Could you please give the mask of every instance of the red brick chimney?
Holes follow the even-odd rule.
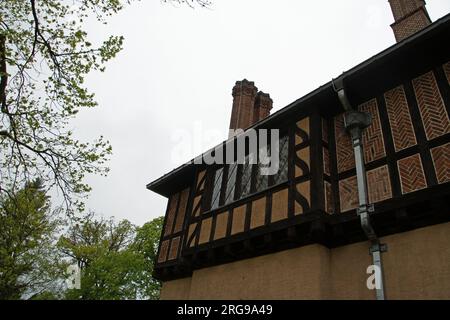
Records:
[[[395,21],[391,26],[394,32],[397,43],[421,30],[431,24],[431,20],[425,7],[426,3],[422,0],[389,0]]]
[[[257,94],[255,102],[254,114],[253,119],[253,123],[255,123],[269,116],[273,105],[273,101],[270,97],[270,95],[261,91],[260,90]]]
[[[230,129],[245,129],[253,124],[253,111],[256,97],[258,89],[252,82],[245,79],[241,81],[237,81],[232,92],[233,98],[232,115],[231,113]]]
[[[245,79],[241,81],[237,81],[232,91],[233,99],[233,104],[230,125],[230,130],[242,129],[244,130],[260,120],[270,115],[270,111],[272,108],[273,102],[269,94],[264,93],[261,91],[258,92],[258,88],[252,82]],[[230,131],[230,138],[232,134]]]

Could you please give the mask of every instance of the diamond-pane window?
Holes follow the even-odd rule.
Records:
[[[236,184],[237,170],[238,166],[237,163],[233,163],[235,164],[230,164],[228,167],[228,174],[226,190],[225,199],[225,204],[228,204],[233,201],[234,197],[235,190]]]
[[[289,142],[288,136],[284,136],[280,138],[279,147],[280,152],[279,155],[279,168],[278,173],[274,175],[274,184],[277,184],[286,181],[288,177],[288,140]]]
[[[216,209],[219,205],[220,198],[220,194],[222,182],[223,172],[223,168],[221,168],[215,171],[214,180],[213,192],[211,202],[211,209]]]
[[[240,197],[242,198],[250,194],[251,186],[251,172],[252,166],[249,162],[249,156],[245,156],[245,162],[242,167],[241,191],[241,193]]]
[[[260,162],[262,161],[258,161],[257,172],[255,186],[255,191],[258,192],[268,188],[268,177],[269,177],[266,173],[266,175],[262,174],[262,169],[268,165],[265,165]],[[266,146],[260,148],[259,152],[270,157],[270,147]]]

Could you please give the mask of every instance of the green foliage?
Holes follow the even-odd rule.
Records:
[[[97,140],[89,143],[77,140],[68,126],[70,120],[82,109],[97,106],[93,96],[84,85],[86,75],[93,71],[103,71],[106,62],[115,57],[122,48],[123,38],[119,36],[111,36],[98,46],[94,47],[83,28],[83,21],[93,16],[101,23],[106,23],[106,18],[122,9],[122,0],[77,0],[71,1],[49,0],[42,1],[28,0],[6,0],[0,7],[0,150],[0,167],[3,185],[12,190],[34,177],[40,177],[49,188],[54,187],[58,188],[64,197],[68,209],[72,209],[74,204],[78,205],[78,210],[82,208],[81,197],[91,190],[84,180],[85,175],[89,173],[106,174],[108,170],[106,163],[112,151],[110,144],[101,137]]]
[[[55,294],[60,288],[57,279],[63,279],[63,271],[66,267],[62,261],[61,256],[55,247],[56,234],[61,221],[55,218],[56,213],[50,211],[50,200],[43,190],[41,180],[35,180],[16,193],[7,195],[3,194],[0,198],[0,299],[18,299],[24,296],[38,295],[45,291],[49,294]]]
[[[80,110],[97,106],[94,96],[84,84],[86,76],[93,71],[104,71],[106,63],[117,55],[123,47],[122,36],[110,36],[97,46],[91,43],[82,23],[91,17],[105,25],[107,17],[117,13],[129,0],[2,0],[0,7],[0,198],[0,299],[17,299],[23,297],[34,299],[48,299],[59,298],[66,265],[54,245],[54,236],[65,223],[55,218],[57,213],[50,212],[50,203],[43,186],[48,189],[57,188],[63,196],[67,214],[84,209],[82,199],[91,189],[84,179],[87,174],[108,174],[106,164],[112,152],[109,142],[102,137],[90,142],[79,141],[67,126]],[[84,219],[74,220],[66,236],[60,238],[58,246],[66,256],[77,262],[83,269],[82,290],[69,290],[66,297],[92,299],[111,299],[158,298],[160,284],[151,277],[162,221],[160,217],[139,228],[134,227],[126,220],[117,224],[112,220],[95,220],[91,214]],[[175,2],[189,5],[210,6],[208,0],[162,0],[162,2]]]
[[[157,218],[141,227],[136,227],[126,220],[117,222],[113,219],[96,218],[92,212],[81,218],[72,220],[71,225],[57,241],[57,235],[65,225],[65,220],[58,219],[60,212],[50,211],[50,201],[44,190],[40,180],[35,180],[16,193],[0,196],[0,299],[31,299],[35,300],[72,299],[107,300],[122,299],[159,299],[160,283],[152,278],[153,265],[161,231],[163,218]],[[65,289],[64,283],[67,267],[72,263],[76,263],[82,268],[81,289]]]
[[[142,294],[150,299],[158,299],[161,287],[161,283],[151,276],[156,258],[160,236],[161,235],[164,217],[159,217],[146,223],[136,231],[136,237],[131,248],[142,256],[144,261],[144,268],[146,271],[143,275],[142,281],[140,285]]]
[[[76,139],[68,126],[69,122],[81,109],[94,107],[98,104],[94,99],[94,95],[84,86],[85,78],[91,71],[105,71],[105,63],[116,56],[123,46],[123,36],[111,36],[95,47],[89,40],[88,35],[82,26],[87,19],[94,18],[100,23],[106,24],[106,18],[120,11],[123,5],[133,0],[2,0],[0,8],[0,173],[3,187],[14,191],[26,182],[39,176],[49,188],[58,188],[63,196],[68,214],[75,208],[79,210],[83,209],[82,197],[90,191],[90,187],[84,180],[86,174],[96,174],[105,175],[109,172],[106,163],[112,152],[111,144],[101,136],[97,140],[90,142],[83,142]],[[210,1],[200,0],[163,0],[163,2],[176,2],[192,6],[196,3],[203,7],[208,6]]]
[[[159,283],[152,278],[153,264],[162,224],[162,218],[157,218],[138,229],[125,219],[117,223],[112,219],[96,219],[93,214],[89,214],[82,221],[71,226],[66,235],[60,238],[58,245],[63,252],[81,267],[81,288],[68,290],[66,294],[66,299],[87,299],[91,300],[114,299],[157,299],[159,295]]]

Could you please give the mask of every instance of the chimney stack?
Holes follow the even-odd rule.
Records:
[[[427,4],[422,0],[389,0],[395,21],[391,26],[393,30],[397,43],[408,37],[425,28],[432,23],[425,6]]]
[[[273,105],[273,101],[270,97],[270,95],[261,91],[259,91],[256,98],[255,103],[253,122],[254,123],[258,122],[258,121],[263,119],[270,115],[270,111],[271,111]]]
[[[272,108],[273,101],[270,97],[270,95],[262,92],[258,92],[258,88],[254,84],[254,82],[245,79],[241,81],[237,81],[232,91],[233,99],[233,103],[230,124],[230,130],[242,129],[244,130],[251,126],[255,123],[269,115]],[[230,136],[231,138],[231,131]]]

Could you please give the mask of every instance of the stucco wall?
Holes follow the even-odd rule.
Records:
[[[188,300],[190,292],[191,278],[187,278],[171,281],[164,282],[163,285],[160,296],[160,300]]]
[[[333,249],[329,249],[320,245],[312,245],[194,271],[193,277],[163,283],[161,299],[375,299],[375,293],[366,287],[367,274],[366,269],[371,263],[367,241]],[[388,299],[450,299],[450,223],[446,223],[389,236],[382,238],[382,242],[388,244],[388,252],[382,254],[385,276],[386,295]]]

